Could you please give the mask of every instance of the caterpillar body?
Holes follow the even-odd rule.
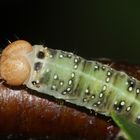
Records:
[[[102,64],[96,61],[90,61],[83,58],[72,53],[59,50],[55,50],[47,48],[42,45],[34,45],[33,47],[28,43],[24,45],[25,41],[17,41],[9,45],[2,53],[0,72],[1,72],[1,77],[6,80],[8,84],[15,85],[25,84],[29,88],[37,91],[41,93],[47,94],[59,99],[63,99],[70,103],[85,107],[89,109],[92,109],[97,112],[105,115],[110,116],[112,112],[123,114],[127,119],[136,124],[140,125],[140,81],[130,76],[123,72],[114,69],[107,65]],[[15,59],[18,55],[17,61],[21,55],[23,57],[27,60],[29,66],[29,70],[21,71],[25,69],[20,67],[19,75],[17,70],[12,70],[11,64],[16,63]],[[30,46],[30,49],[28,49],[25,52],[24,49],[19,53],[19,48],[26,48],[25,46]],[[26,75],[26,78],[19,78],[24,75]],[[16,50],[14,46],[18,46],[18,51]],[[12,72],[10,76],[8,74],[11,69]],[[21,79],[22,82],[18,81],[17,83],[17,79]],[[14,66],[15,69],[19,64]],[[15,49],[15,52],[10,49]],[[13,58],[15,61],[11,62]],[[15,76],[17,73],[19,77]],[[9,51],[7,54],[7,50]],[[10,54],[12,51],[12,55]],[[14,77],[10,77],[12,75]]]

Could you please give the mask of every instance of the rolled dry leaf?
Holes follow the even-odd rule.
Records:
[[[38,139],[38,137],[42,137],[42,139],[57,139],[84,139],[88,140],[92,139],[114,139],[117,134],[118,134],[119,130],[112,121],[106,121],[110,119],[101,116],[88,113],[85,110],[87,109],[82,109],[75,106],[71,106],[62,104],[58,104],[58,102],[53,99],[49,99],[44,95],[35,92],[30,90],[25,87],[10,87],[5,84],[1,81],[0,88],[0,135],[7,135],[8,137],[12,135],[18,135],[27,136],[28,138],[33,137]],[[103,62],[110,65],[114,68],[118,70],[122,70],[135,77],[140,80],[140,76],[139,72],[140,66],[136,65],[131,65],[120,63],[113,63],[110,61],[102,61]]]

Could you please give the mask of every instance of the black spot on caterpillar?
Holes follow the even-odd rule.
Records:
[[[30,53],[29,57],[32,62],[31,70],[30,75],[25,83],[29,88],[36,90],[41,93],[47,94],[55,97],[59,99],[63,99],[68,102],[91,109],[97,112],[105,115],[110,116],[112,112],[123,114],[125,116],[132,122],[136,124],[140,125],[140,81],[130,76],[123,72],[115,70],[107,65],[104,65],[96,61],[90,61],[83,58],[72,53],[66,52],[59,50],[55,50],[43,47],[42,45],[34,45],[32,53]]]

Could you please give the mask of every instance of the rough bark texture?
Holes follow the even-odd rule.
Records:
[[[0,132],[1,138],[14,139],[27,139],[31,138],[40,139],[80,139],[99,139],[113,139],[117,134],[119,130],[112,121],[106,121],[110,119],[106,118],[99,115],[90,114],[85,111],[87,109],[83,109],[73,106],[69,106],[59,103],[53,99],[47,99],[47,97],[39,94],[33,91],[31,91],[25,87],[18,87],[16,88],[10,87],[1,82],[0,87]],[[117,63],[106,60],[100,60],[103,62],[110,65],[114,68],[118,70],[122,70],[135,77],[140,80],[140,66],[136,65],[130,65],[122,63]]]

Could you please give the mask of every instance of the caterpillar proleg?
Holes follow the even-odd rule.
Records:
[[[8,84],[15,85],[19,85],[24,84],[29,88],[48,95],[53,96],[58,99],[63,99],[66,101],[79,106],[83,106],[88,109],[92,109],[97,112],[105,115],[110,116],[112,112],[122,114],[128,118],[128,120],[136,124],[140,125],[140,81],[132,77],[121,71],[116,70],[107,65],[105,65],[96,61],[90,61],[83,58],[72,53],[59,50],[50,49],[42,45],[37,45],[31,46],[27,41],[20,40],[10,44],[2,53],[0,70],[1,76]]]

